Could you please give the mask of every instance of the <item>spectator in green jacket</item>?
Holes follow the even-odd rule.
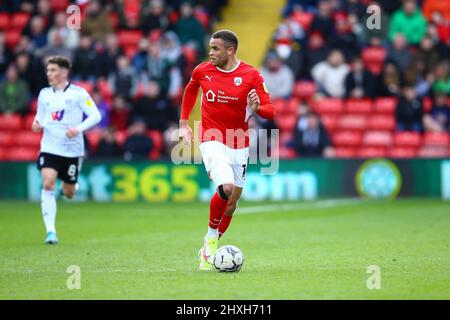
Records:
[[[393,41],[397,33],[402,33],[405,37],[408,43],[414,45],[418,45],[426,33],[427,23],[423,15],[416,5],[416,0],[406,0],[403,5],[403,9],[397,10],[392,16],[389,33],[389,39]]]
[[[6,74],[6,79],[0,82],[0,113],[13,113],[18,112],[24,114],[27,112],[30,93],[28,87],[27,83],[23,80],[19,79],[17,69],[15,65],[11,64],[8,68]]]

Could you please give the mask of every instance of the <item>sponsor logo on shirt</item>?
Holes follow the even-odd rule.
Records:
[[[64,110],[58,110],[60,111],[56,111],[51,113],[51,117],[53,121],[61,121],[63,118],[64,114]]]

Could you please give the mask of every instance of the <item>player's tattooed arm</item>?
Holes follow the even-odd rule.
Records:
[[[192,130],[188,124],[188,120],[186,119],[181,119],[179,123],[179,138],[186,144],[190,145],[192,140],[193,140],[193,134]]]
[[[251,107],[253,112],[257,112],[260,106],[260,100],[258,94],[257,94],[255,89],[253,89],[249,92],[248,97],[248,103]]]
[[[42,130],[43,129],[43,125],[42,127],[37,119],[34,119],[33,123],[32,124],[32,131],[34,132],[38,132]]]

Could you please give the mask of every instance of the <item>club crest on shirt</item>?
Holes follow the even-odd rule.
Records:
[[[242,84],[242,78],[240,77],[235,77],[234,79],[234,83],[237,87],[238,86]]]

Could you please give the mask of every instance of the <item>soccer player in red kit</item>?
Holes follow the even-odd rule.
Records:
[[[253,112],[267,119],[272,119],[275,112],[263,79],[258,70],[242,61],[237,59],[236,54],[238,43],[238,37],[230,30],[221,30],[214,33],[210,41],[209,62],[204,62],[198,65],[193,71],[191,79],[184,91],[180,121],[180,136],[184,142],[190,144],[192,140],[192,130],[188,124],[189,116],[194,106],[200,86],[202,90],[202,117],[200,135],[201,143],[200,148],[207,173],[217,187],[210,203],[210,212],[208,232],[205,237],[203,246],[199,253],[200,263],[200,270],[212,270],[212,258],[217,249],[219,239],[227,229],[230,223],[243,189],[249,154],[248,120]]]

